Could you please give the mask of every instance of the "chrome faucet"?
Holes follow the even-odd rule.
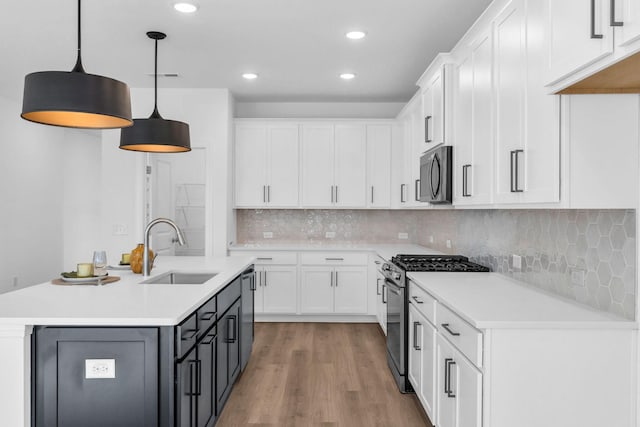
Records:
[[[184,237],[181,231],[177,225],[172,220],[164,218],[158,218],[153,220],[146,226],[144,234],[143,262],[143,276],[147,278],[150,274],[151,266],[149,260],[149,240],[150,232],[151,228],[157,224],[161,223],[165,223],[169,225],[175,229],[177,236],[177,240],[180,245],[184,245],[185,241]]]

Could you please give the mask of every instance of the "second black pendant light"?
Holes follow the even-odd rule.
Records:
[[[122,129],[119,148],[127,150],[146,152],[169,153],[184,152],[191,151],[190,140],[189,125],[183,122],[165,119],[159,114],[157,106],[157,86],[158,73],[157,69],[158,59],[158,41],[167,37],[165,33],[154,31],[149,31],[146,35],[155,41],[154,102],[154,109],[150,117],[146,119],[133,119],[134,124],[130,127]]]

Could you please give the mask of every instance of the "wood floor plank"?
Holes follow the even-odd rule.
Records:
[[[425,415],[415,395],[404,395],[399,392],[387,365],[385,340],[377,324],[285,323],[256,323],[253,353],[247,367],[237,383],[217,423],[216,427],[373,427],[432,427]]]

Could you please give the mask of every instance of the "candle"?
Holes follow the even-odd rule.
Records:
[[[123,253],[121,259],[121,264],[130,264],[130,253]]]
[[[93,263],[81,263],[77,264],[77,277],[89,277],[93,276],[94,271],[93,270]]]

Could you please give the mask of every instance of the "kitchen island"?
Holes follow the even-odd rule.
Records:
[[[170,271],[217,273],[214,277],[202,284],[184,285],[141,284],[143,277],[128,271],[109,270],[110,275],[119,276],[122,280],[102,286],[78,285],[55,285],[49,282],[0,295],[0,387],[0,410],[3,426],[30,426],[32,413],[31,404],[31,336],[35,326],[127,327],[172,327],[181,323],[252,265],[255,258],[248,256],[231,257],[159,257],[150,276],[154,277]]]

